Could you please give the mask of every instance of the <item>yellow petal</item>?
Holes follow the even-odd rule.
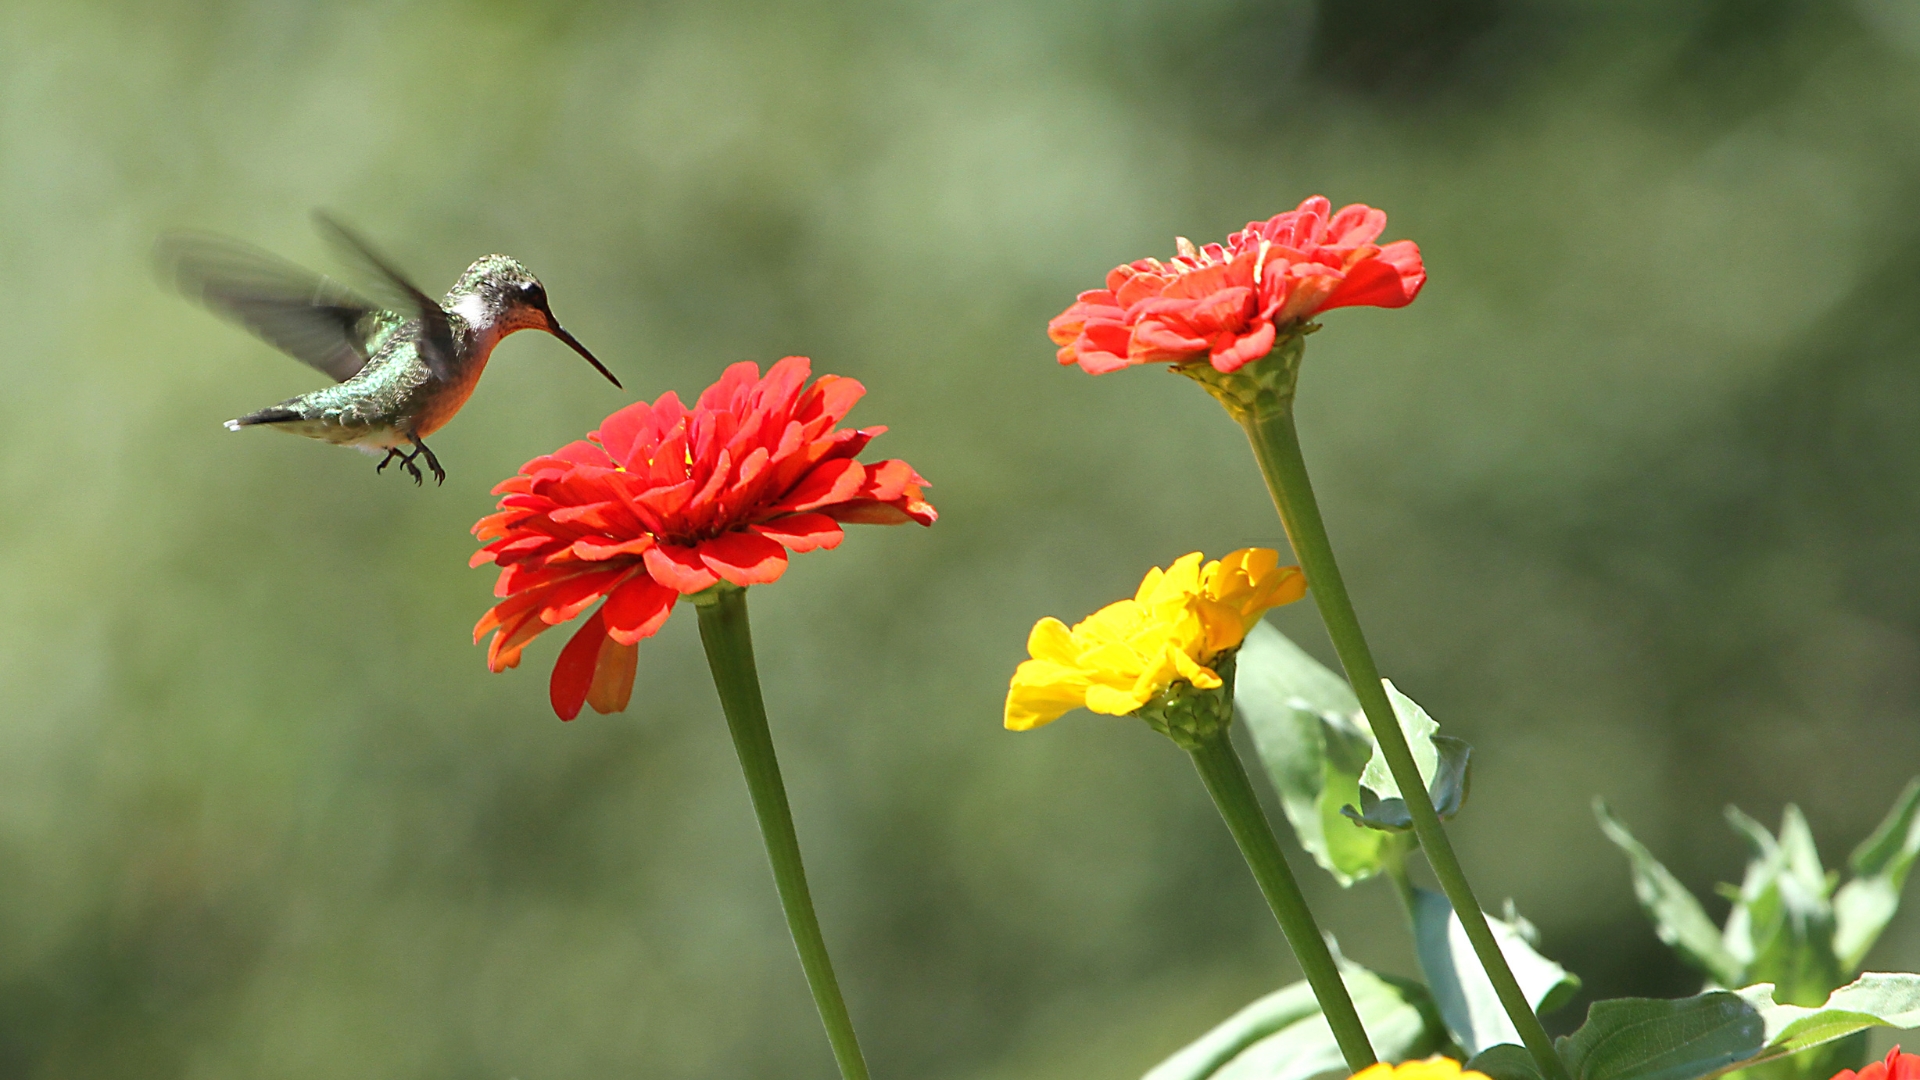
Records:
[[[1011,681],[1005,712],[1006,725],[1019,731],[1048,723],[1076,706],[1111,715],[1131,714],[1175,682],[1183,680],[1200,689],[1221,687],[1221,676],[1209,666],[1216,655],[1241,644],[1247,629],[1266,609],[1301,597],[1306,585],[1297,567],[1279,567],[1276,551],[1249,547],[1204,565],[1202,552],[1188,553],[1166,568],[1147,571],[1134,597],[1107,605],[1070,628],[1056,619],[1040,619],[1028,637],[1030,660],[1022,664]]]
[[[1071,663],[1078,650],[1075,645],[1072,633],[1060,620],[1047,616],[1036,623],[1030,633],[1027,646],[1030,656],[1037,660],[1050,660],[1062,663]]]
[[[1142,696],[1136,693],[1104,685],[1094,685],[1088,689],[1086,697],[1086,708],[1090,711],[1107,715],[1122,716],[1128,715],[1143,706],[1152,694]]]
[[[1028,730],[1051,722],[1068,711],[1084,705],[1088,684],[1086,678],[1077,669],[1048,660],[1029,660],[1020,665],[1010,683],[1004,711],[1004,725],[1011,730]]]
[[[1151,598],[1156,595],[1165,572],[1156,567],[1148,571],[1137,590],[1134,598],[1135,602],[1143,605],[1151,603]]]
[[[1216,672],[1208,667],[1200,665],[1184,652],[1168,650],[1179,677],[1200,689],[1213,689],[1222,686],[1222,680]]]
[[[1152,593],[1148,595],[1146,583],[1142,582],[1142,603],[1169,601],[1180,601],[1193,595],[1200,588],[1202,553],[1192,552],[1176,560],[1158,580]]]

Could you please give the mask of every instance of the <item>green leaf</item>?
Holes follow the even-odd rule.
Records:
[[[1856,877],[1840,888],[1833,898],[1835,952],[1845,970],[1855,971],[1896,911],[1906,875],[1920,849],[1920,778],[1915,778],[1907,786],[1876,830],[1852,854],[1848,862]]]
[[[1438,815],[1444,820],[1455,816],[1464,803],[1470,788],[1471,745],[1463,740],[1449,736],[1433,735],[1430,741],[1438,756],[1429,794]],[[1341,807],[1342,815],[1359,824],[1382,831],[1405,832],[1412,830],[1412,818],[1403,798],[1382,798],[1363,785],[1359,790],[1359,807],[1357,811],[1350,805]]]
[[[1517,1044],[1503,1043],[1488,1048],[1472,1056],[1465,1066],[1467,1070],[1479,1072],[1495,1080],[1543,1080],[1531,1055],[1525,1048]]]
[[[1723,934],[1724,945],[1742,969],[1737,983],[1771,982],[1777,996],[1797,1005],[1811,1005],[1821,1001],[1847,978],[1834,947],[1835,919],[1828,897],[1829,884],[1803,816],[1795,806],[1787,806],[1779,840],[1735,807],[1727,807],[1728,821],[1747,838],[1754,853]]]
[[[1411,902],[1417,958],[1428,987],[1454,1041],[1471,1055],[1501,1043],[1517,1043],[1520,1037],[1503,1008],[1452,907],[1441,893],[1416,888]],[[1536,951],[1523,932],[1524,922],[1510,911],[1508,921],[1489,917],[1488,922],[1508,964],[1531,1005],[1543,1013],[1563,1005],[1579,990],[1580,980]]]
[[[1920,1027],[1920,974],[1869,974],[1833,992],[1818,1009],[1776,1003],[1773,984],[1759,984],[1736,991],[1712,991],[1681,1000],[1619,999],[1594,1003],[1583,1026],[1571,1036],[1557,1040],[1556,1048],[1574,1080],[1699,1080],[1735,1070],[1752,1069],[1876,1026]]]
[[[1573,1080],[1694,1080],[1752,1058],[1766,1045],[1767,1026],[1759,1009],[1739,995],[1726,991],[1714,991],[1680,1000],[1629,998],[1595,1002],[1584,1025],[1572,1035],[1557,1040],[1556,1047]]]
[[[1431,788],[1437,768],[1439,755],[1432,740],[1439,726],[1424,709],[1400,692],[1389,680],[1383,679],[1383,684],[1393,705],[1396,717],[1409,745],[1422,780]],[[1372,790],[1380,799],[1401,798],[1402,793],[1377,745],[1360,778],[1361,785]]]
[[[1818,854],[1810,828],[1798,807],[1790,802],[1784,810],[1779,840],[1785,870],[1805,892],[1825,900],[1832,887]]]
[[[1324,1072],[1346,1072],[1344,1060],[1306,982],[1285,987],[1252,1003],[1147,1073],[1143,1080],[1303,1080]],[[1430,1000],[1418,983],[1382,977],[1352,963],[1342,963],[1342,976],[1377,1054],[1384,1060],[1397,1061],[1426,1056],[1445,1045],[1446,1035]]]
[[[1866,973],[1848,985],[1835,990],[1821,1007],[1811,1008],[1776,1003],[1772,984],[1761,983],[1741,990],[1737,994],[1763,1019],[1765,1027],[1765,1047],[1750,1059],[1737,1063],[1737,1068],[1752,1068],[1845,1037],[1874,1026],[1909,1028],[1920,1026],[1920,975],[1901,973]]]
[[[1864,962],[1867,954],[1899,907],[1900,887],[1884,875],[1851,880],[1836,892],[1833,901],[1834,928],[1833,949],[1842,969],[1855,972]]]
[[[1850,868],[1856,876],[1900,875],[1900,880],[1920,849],[1920,776],[1910,781],[1890,811],[1873,833],[1854,850],[1849,859]]]
[[[1400,692],[1389,680],[1381,680],[1389,696],[1419,772],[1441,819],[1456,815],[1469,795],[1471,746],[1461,740],[1437,734],[1438,724],[1417,704]],[[1360,778],[1359,805],[1342,807],[1342,813],[1354,822],[1378,830],[1403,833],[1413,827],[1401,790],[1376,744]]]
[[[1661,940],[1722,986],[1741,984],[1741,967],[1722,942],[1721,934],[1692,893],[1672,875],[1610,812],[1603,800],[1596,799],[1592,807],[1604,834],[1629,857],[1635,895]]]
[[[1345,682],[1263,621],[1250,630],[1237,656],[1234,702],[1302,846],[1344,886],[1376,874],[1410,842],[1357,827],[1341,816],[1341,809],[1360,800],[1359,776],[1373,750],[1371,739],[1355,719],[1360,706]]]

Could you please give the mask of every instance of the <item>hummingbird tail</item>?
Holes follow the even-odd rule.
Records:
[[[265,424],[271,424],[304,419],[301,413],[285,408],[276,407],[265,409],[237,418],[226,421],[224,426],[233,431],[239,431],[244,427]]]

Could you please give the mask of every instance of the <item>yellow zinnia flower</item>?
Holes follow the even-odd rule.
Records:
[[[1385,1063],[1377,1063],[1353,1075],[1352,1080],[1489,1080],[1480,1072],[1463,1069],[1459,1061],[1449,1058],[1436,1056],[1425,1060],[1404,1062],[1396,1066]]]
[[[1005,706],[1005,727],[1019,732],[1041,726],[1080,706],[1107,715],[1131,715],[1180,681],[1204,691],[1224,685],[1215,665],[1221,656],[1238,648],[1246,633],[1267,609],[1300,599],[1307,586],[1298,566],[1280,566],[1277,552],[1268,549],[1244,548],[1203,566],[1201,552],[1186,555],[1164,570],[1150,569],[1133,599],[1112,603],[1071,628],[1051,616],[1036,623],[1028,640],[1030,656],[1014,674]]]

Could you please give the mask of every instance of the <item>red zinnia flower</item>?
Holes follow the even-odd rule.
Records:
[[[479,521],[472,531],[485,545],[471,561],[502,566],[495,593],[503,598],[475,626],[475,641],[492,629],[488,666],[496,672],[517,665],[525,644],[549,626],[569,621],[604,596],[606,600],[562,649],[551,679],[551,700],[559,717],[572,720],[586,701],[603,713],[624,709],[631,695],[638,641],[657,632],[678,599],[725,581],[740,586],[769,583],[782,576],[788,553],[838,546],[844,523],[931,525],[937,513],[921,496],[927,482],[902,460],[863,464],[853,459],[884,427],[854,430],[835,427],[865,392],[859,381],[826,375],[806,387],[811,365],[805,357],[788,357],[773,365],[763,380],[755,363],[736,363],[687,410],[671,391],[652,404],[637,402],[611,415],[587,438],[530,461],[498,487],[499,511]]]
[[[1852,1070],[1841,1070],[1831,1080],[1920,1080],[1920,1055],[1903,1053],[1897,1044],[1882,1061],[1871,1063],[1856,1073]]]
[[[1220,243],[1197,249],[1184,238],[1177,239],[1179,254],[1168,263],[1146,258],[1111,270],[1104,289],[1085,292],[1048,326],[1061,364],[1077,364],[1092,375],[1157,361],[1181,362],[1205,357],[1224,374],[1267,354],[1288,324],[1307,321],[1322,311],[1345,306],[1400,307],[1413,301],[1426,276],[1419,251],[1411,240],[1375,245],[1386,224],[1385,212],[1358,203],[1329,216],[1330,202],[1315,195],[1294,210],[1248,226]]]

